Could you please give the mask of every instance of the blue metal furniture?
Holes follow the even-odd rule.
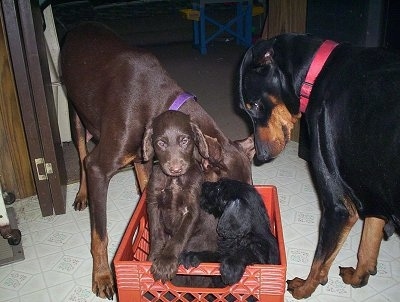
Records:
[[[199,49],[201,54],[206,54],[207,50],[207,44],[220,35],[225,32],[236,38],[237,43],[247,47],[251,46],[252,40],[252,0],[230,0],[226,1],[220,0],[195,0],[192,5],[194,9],[200,12],[199,20],[194,20],[194,45]],[[211,4],[220,4],[222,3],[229,3],[236,6],[236,12],[235,16],[225,23],[222,22],[211,17],[207,14],[206,5]],[[206,31],[208,22],[218,28],[213,33],[208,35]]]

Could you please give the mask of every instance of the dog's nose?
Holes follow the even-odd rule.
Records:
[[[174,166],[170,166],[169,169],[172,174],[177,174],[182,172],[182,166],[178,165]]]

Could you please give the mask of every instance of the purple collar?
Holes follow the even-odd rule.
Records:
[[[187,100],[192,99],[196,100],[196,96],[195,96],[192,94],[186,92],[182,92],[182,93],[177,96],[179,97],[177,97],[169,108],[169,110],[179,110],[179,109]]]

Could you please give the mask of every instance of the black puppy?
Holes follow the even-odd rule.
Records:
[[[262,198],[253,186],[239,181],[224,178],[216,182],[207,182],[203,183],[200,205],[202,209],[212,214],[219,219],[217,227],[218,239],[218,252],[210,252],[207,251],[198,253],[192,252],[182,253],[181,260],[185,267],[197,266],[202,262],[221,262],[220,271],[223,282],[228,285],[236,283],[241,279],[247,265],[258,264],[279,264],[279,253],[277,241],[271,231],[269,218],[265,207]]]

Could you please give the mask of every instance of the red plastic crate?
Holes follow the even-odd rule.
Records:
[[[158,301],[168,302],[175,301],[189,302],[198,301],[217,301],[245,301],[252,296],[260,301],[279,302],[284,300],[287,267],[280,212],[276,187],[272,186],[255,186],[263,199],[271,221],[273,234],[278,238],[280,258],[280,265],[271,265],[261,264],[248,266],[242,278],[237,284],[223,288],[194,288],[174,286],[171,282],[162,283],[154,280],[150,272],[151,262],[146,261],[149,251],[149,236],[145,198],[145,192],[141,197],[116,253],[114,260],[118,292],[118,302]],[[186,270],[183,266],[179,267],[178,274],[193,275],[219,275],[219,263],[202,263],[199,267]]]

